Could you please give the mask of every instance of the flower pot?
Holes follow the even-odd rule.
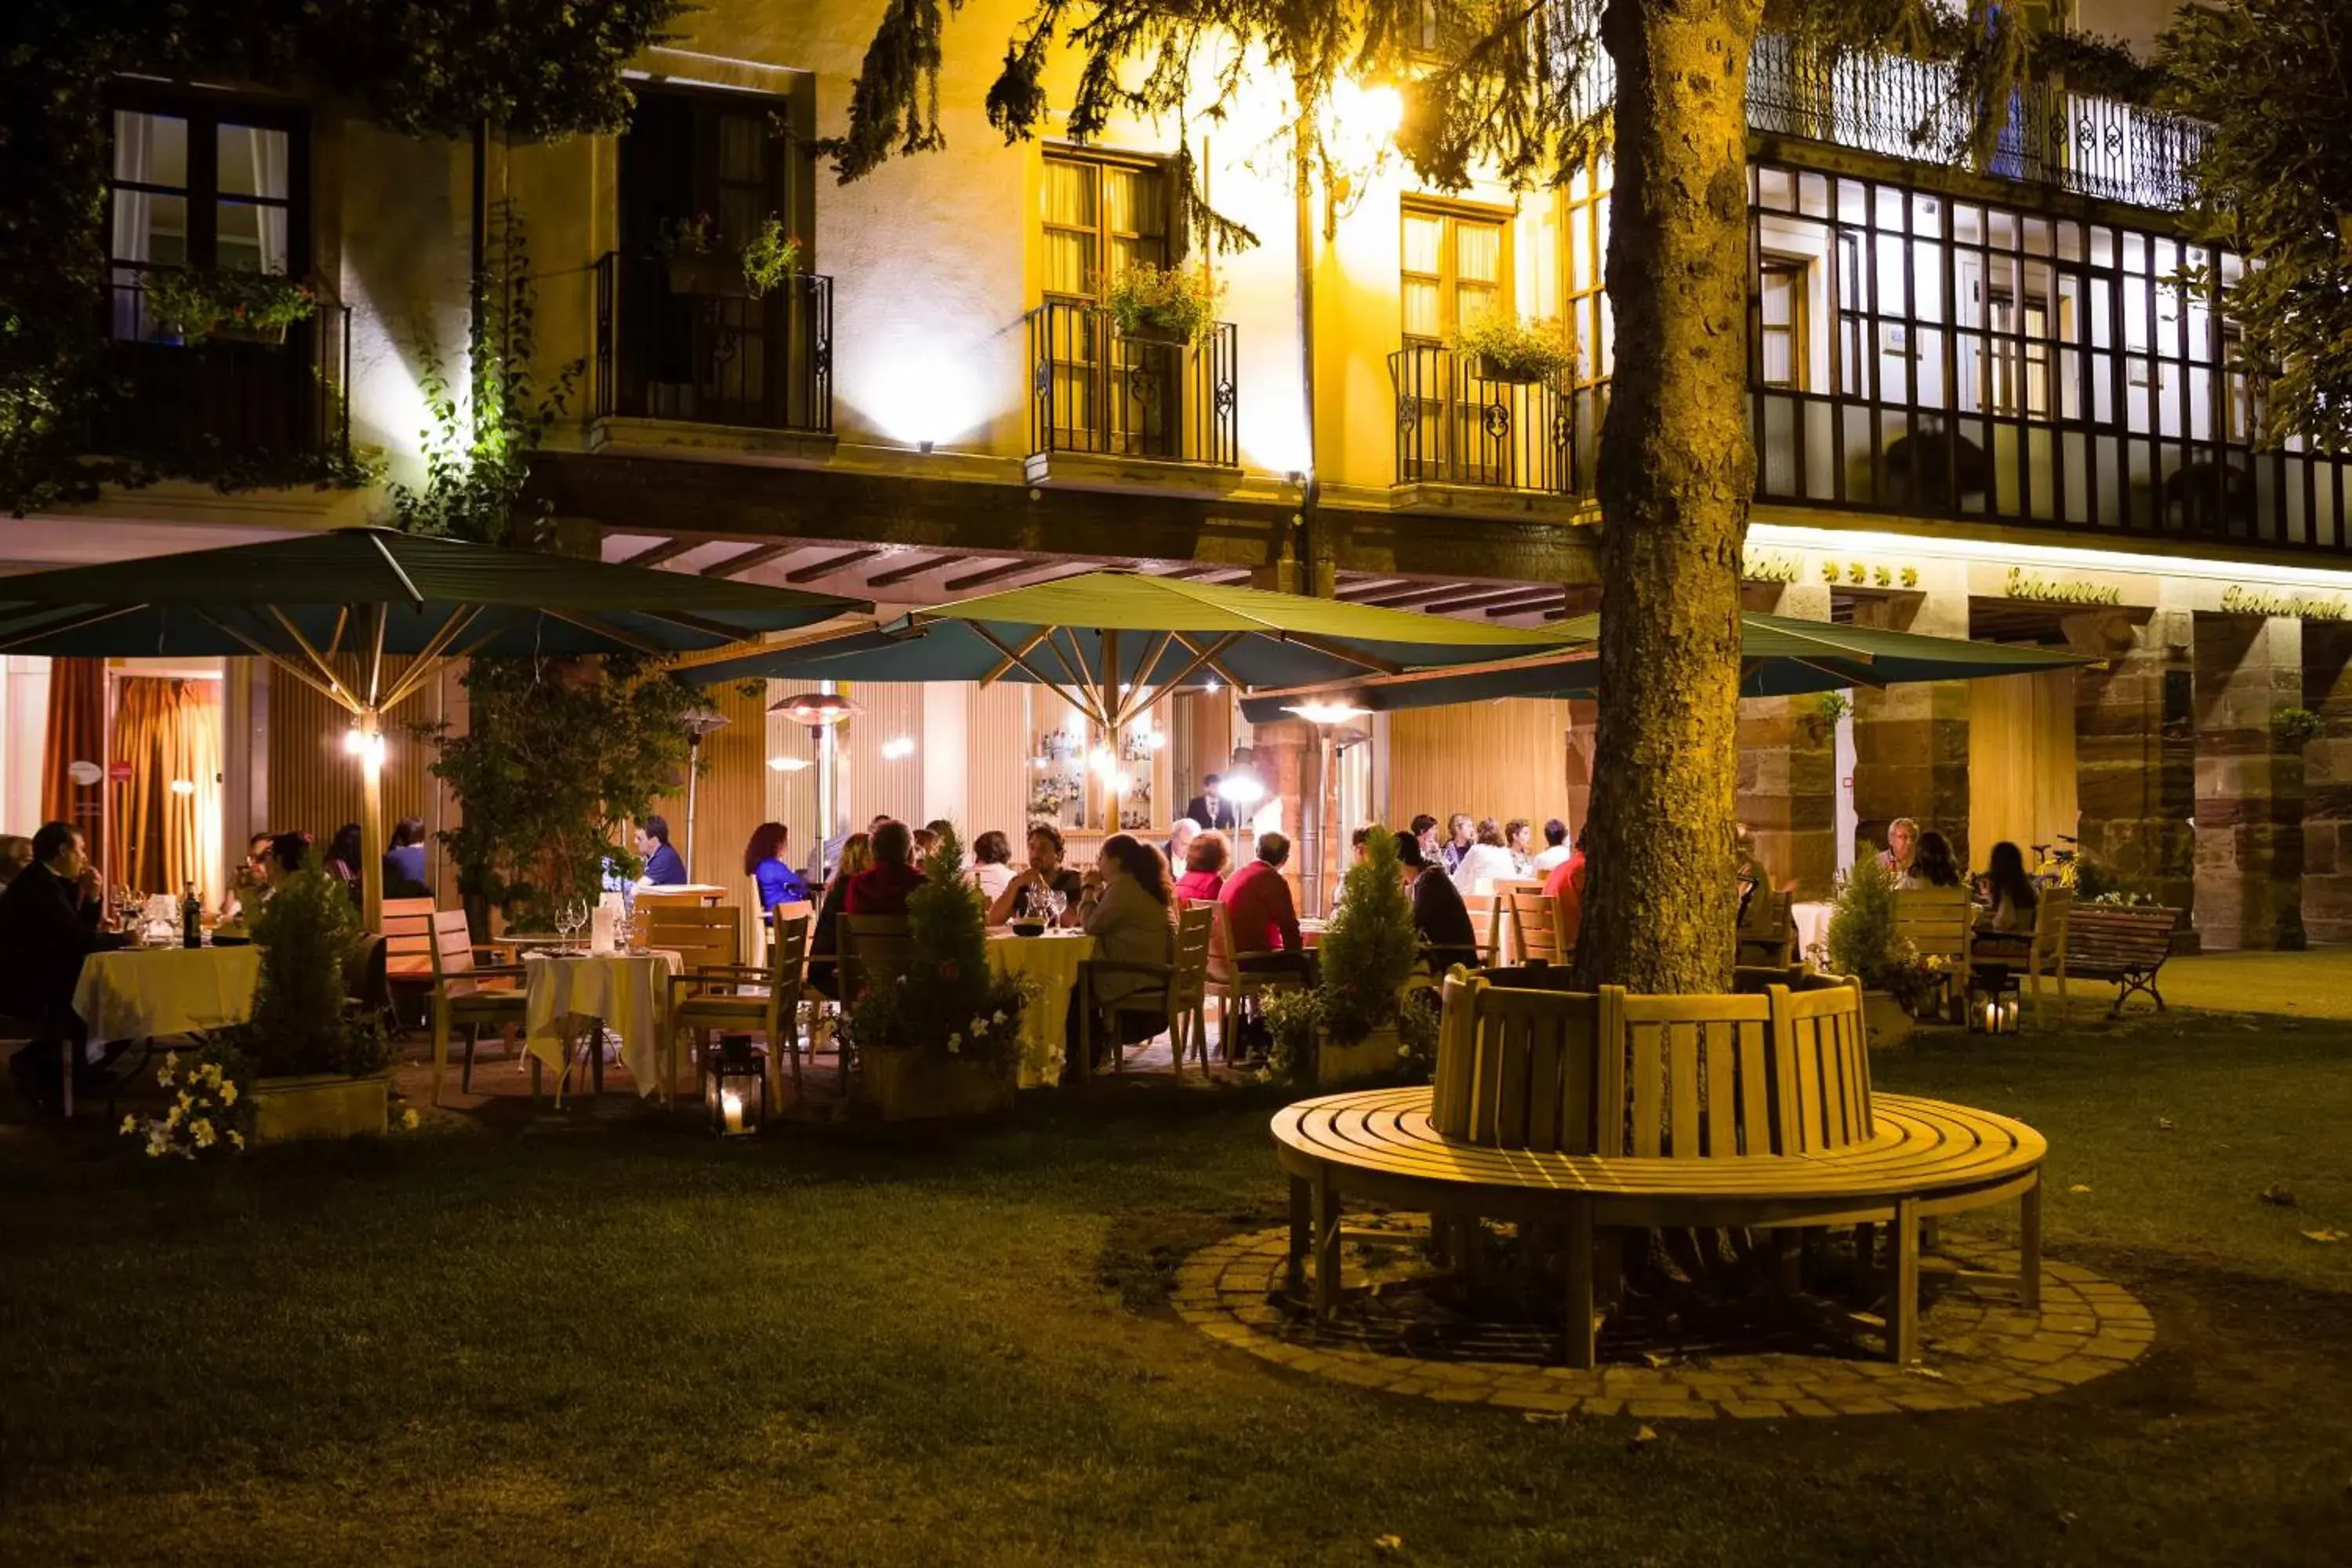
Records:
[[[1192,334],[1183,329],[1148,319],[1139,319],[1132,325],[1122,327],[1119,335],[1127,342],[1180,348],[1187,346],[1192,342]]]
[[[886,1121],[988,1116],[1002,1113],[1014,1103],[1018,1065],[1015,1057],[970,1059],[927,1051],[873,1047],[864,1052],[860,1062],[861,1093]]]
[[[1392,1076],[1399,1067],[1401,1042],[1397,1029],[1391,1025],[1374,1029],[1361,1040],[1350,1045],[1340,1045],[1318,1030],[1316,1078],[1317,1087],[1327,1089]]]
[[[1522,385],[1535,385],[1543,379],[1543,372],[1533,368],[1498,360],[1490,355],[1481,354],[1476,357],[1476,373],[1480,378],[1491,382]]]
[[[667,262],[668,287],[672,294],[699,297],[750,298],[750,288],[738,258],[711,254],[673,256]]]
[[[215,341],[282,346],[286,340],[288,330],[286,323],[272,326],[254,327],[235,327],[225,325],[215,327],[209,336]]]
[[[390,1073],[356,1078],[333,1073],[257,1079],[248,1091],[254,1111],[253,1136],[257,1143],[384,1133],[387,1130]]]
[[[1864,1016],[1866,1044],[1871,1048],[1895,1046],[1906,1038],[1914,1027],[1914,1019],[1891,993],[1872,990],[1864,992]]]

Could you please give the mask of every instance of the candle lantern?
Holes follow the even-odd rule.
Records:
[[[706,1107],[710,1131],[722,1138],[756,1135],[763,1126],[769,1110],[764,1058],[746,1036],[722,1036],[719,1050],[706,1055],[704,1068]]]
[[[1974,975],[1968,1002],[1968,1024],[1969,1032],[1992,1035],[2014,1034],[2019,1030],[2020,994],[2016,973],[2004,967],[1980,968]]]

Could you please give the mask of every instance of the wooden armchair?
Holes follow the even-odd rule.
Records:
[[[656,952],[676,952],[681,959],[681,970],[668,978],[667,1016],[676,1019],[685,998],[732,994],[742,982],[741,912],[733,908],[675,902],[646,906],[646,946]],[[674,1086],[677,1063],[674,1052],[664,1060],[665,1092]],[[698,1065],[709,1031],[697,1029],[694,1036]],[[674,1047],[677,1032],[674,1027],[666,1044]]]
[[[761,1033],[767,1040],[771,1103],[780,1103],[779,1058],[789,1051],[796,1098],[803,1081],[799,1015],[812,919],[806,913],[788,918],[782,911],[806,905],[779,905],[768,966],[737,965],[729,976],[708,965],[698,975],[709,984],[674,1002],[666,1046],[674,1054],[664,1070],[666,1085],[676,1078],[675,1049],[681,1034],[735,1031]],[[736,982],[733,990],[719,989],[717,983],[730,977]]]
[[[383,933],[386,942],[386,974],[396,1027],[400,1023],[401,1003],[427,1004],[434,985],[433,955],[435,903],[431,898],[387,899],[383,901]]]
[[[1741,965],[1786,969],[1795,962],[1796,935],[1792,892],[1759,889],[1747,901],[1737,930],[1737,963]]]
[[[1557,966],[1567,963],[1572,958],[1573,949],[1561,949],[1559,900],[1543,893],[1539,887],[1533,891],[1515,889],[1508,896],[1510,928],[1519,963],[1541,963]]]
[[[2042,982],[2046,973],[2055,980],[2060,1019],[2063,1024],[2070,1009],[2067,990],[2067,948],[2074,891],[2067,889],[2042,889],[2036,906],[2036,921],[2028,960],[2028,973],[2034,1027],[2042,1027]]]
[[[1080,1077],[1091,1077],[1093,1037],[1098,1022],[1110,1022],[1114,1034],[1114,1071],[1124,1072],[1127,1049],[1118,1022],[1122,1017],[1142,1016],[1156,1022],[1153,1036],[1164,1029],[1170,1038],[1173,1068],[1180,1079],[1188,1050],[1199,1056],[1204,1079],[1209,1073],[1205,1020],[1209,955],[1213,940],[1214,907],[1198,902],[1181,909],[1177,914],[1173,963],[1165,965],[1089,958],[1080,964],[1076,992],[1080,1023]],[[1099,977],[1114,974],[1141,975],[1153,982],[1105,1005],[1096,1002],[1095,988]]]
[[[1235,963],[1229,919],[1221,901],[1201,900],[1195,907],[1206,907],[1212,918],[1212,934],[1204,973],[1205,989],[1219,1001],[1221,1048],[1228,1064],[1235,1059],[1234,1025],[1243,1002],[1277,990],[1300,988],[1306,982],[1304,971],[1289,969],[1252,970]]]
[[[477,963],[478,955],[489,950],[475,947],[463,910],[435,911],[432,923],[433,938],[429,952],[433,983],[430,1011],[435,1048],[431,1101],[438,1105],[452,1031],[461,1026],[467,1030],[460,1090],[469,1092],[476,1049],[482,1028],[523,1027],[527,1022],[527,997],[522,983],[528,973],[521,964],[488,965]]]
[[[1956,996],[1963,1005],[1969,994],[1973,964],[1973,911],[1966,888],[1899,889],[1895,896],[1896,937],[1908,941],[1922,958],[1941,955],[1950,963],[1947,1000]]]

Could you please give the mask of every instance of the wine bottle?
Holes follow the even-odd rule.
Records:
[[[203,906],[196,894],[192,879],[185,882],[181,908],[184,946],[189,949],[200,948],[203,944],[202,921]]]

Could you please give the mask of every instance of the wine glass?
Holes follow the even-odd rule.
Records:
[[[585,900],[576,894],[566,900],[560,916],[561,925],[560,934],[565,935],[568,942],[574,942],[577,935],[588,923],[589,913]]]
[[[1042,900],[1049,925],[1058,927],[1067,908],[1067,895],[1058,888],[1049,888],[1045,892]]]

